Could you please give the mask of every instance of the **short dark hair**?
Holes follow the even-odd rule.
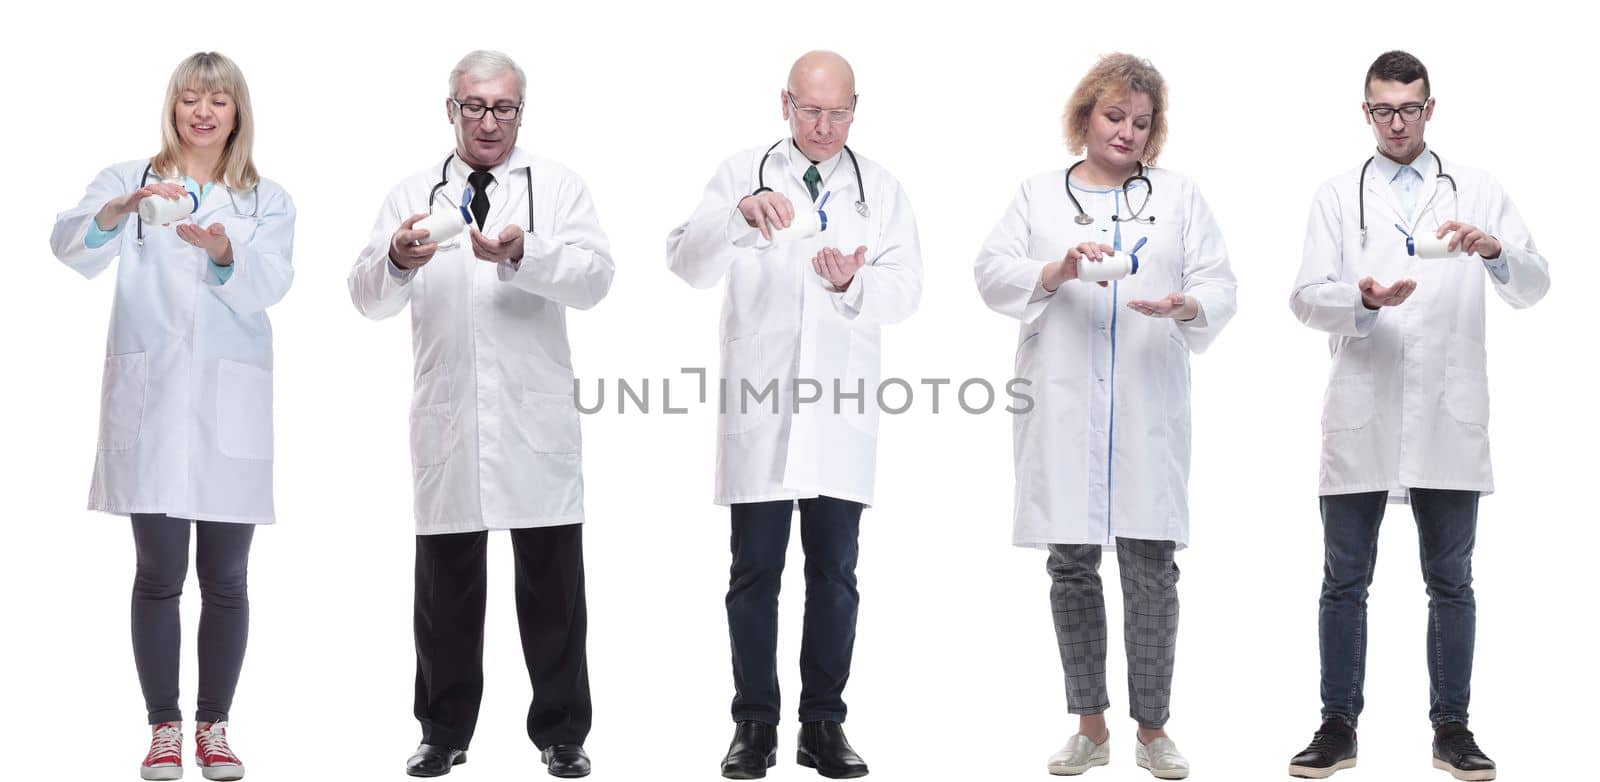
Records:
[[[1431,97],[1431,85],[1426,67],[1414,56],[1402,50],[1393,50],[1380,55],[1372,64],[1367,72],[1363,87],[1364,96],[1370,97],[1370,83],[1375,79],[1398,82],[1404,84],[1408,84],[1420,78],[1423,82],[1424,98]]]

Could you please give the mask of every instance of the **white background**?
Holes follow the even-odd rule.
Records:
[[[452,141],[441,105],[450,66],[470,48],[503,48],[530,76],[523,147],[576,169],[591,187],[619,269],[609,299],[569,318],[579,377],[662,381],[687,366],[714,366],[719,292],[693,291],[665,269],[663,243],[724,157],[784,135],[777,96],[791,59],[809,48],[836,48],[855,63],[861,100],[851,144],[901,178],[919,218],[927,281],[920,312],[885,332],[885,376],[1009,378],[1017,325],[983,307],[971,277],[976,250],[1024,177],[1066,164],[1058,120],[1065,97],[1098,53],[1125,50],[1150,58],[1170,82],[1172,139],[1161,163],[1197,180],[1223,227],[1239,282],[1239,314],[1211,351],[1194,359],[1193,547],[1181,555],[1183,618],[1171,731],[1201,779],[1277,779],[1318,724],[1316,610],[1322,556],[1314,484],[1327,343],[1286,309],[1313,188],[1371,154],[1358,84],[1377,53],[1402,46],[1429,65],[1438,106],[1427,138],[1444,157],[1493,171],[1516,201],[1552,267],[1553,290],[1535,309],[1515,312],[1491,295],[1489,343],[1497,495],[1483,501],[1476,559],[1479,623],[1472,725],[1508,779],[1545,779],[1574,769],[1595,696],[1592,370],[1593,299],[1593,40],[1589,27],[1535,2],[1171,8],[1145,3],[964,4],[957,10],[859,3],[683,5],[470,2],[352,9],[332,4],[30,4],[4,50],[5,229],[12,249],[0,293],[3,374],[4,718],[10,767],[42,778],[132,779],[147,737],[126,627],[134,558],[126,519],[83,511],[94,452],[100,371],[115,269],[88,283],[49,256],[48,226],[105,164],[154,154],[162,90],[175,63],[196,49],[220,49],[245,69],[257,110],[259,169],[289,189],[299,209],[293,290],[271,313],[276,332],[277,526],[258,530],[251,566],[252,634],[230,734],[255,779],[397,778],[412,746],[411,489],[406,427],[411,358],[407,317],[368,323],[350,307],[344,281],[384,195],[400,178],[443,159]],[[908,415],[883,418],[876,506],[863,518],[860,621],[847,728],[879,779],[1043,779],[1045,758],[1072,733],[1049,613],[1043,553],[1010,547],[1010,421],[1004,412],[931,414],[925,395]],[[699,405],[683,416],[604,413],[584,418],[595,779],[713,779],[728,738],[727,512],[710,504],[715,414]],[[1412,520],[1396,507],[1386,523],[1372,605],[1367,705],[1357,779],[1430,779],[1423,596]],[[529,691],[515,632],[508,542],[493,539],[485,701],[470,761],[454,779],[542,778],[523,726]],[[793,763],[802,577],[797,533],[785,582],[780,656],[786,700],[776,780],[813,778]],[[1116,619],[1110,664],[1113,765],[1092,778],[1137,779]],[[197,587],[185,594],[184,711],[192,711]],[[1109,611],[1121,615],[1112,560],[1106,562]]]

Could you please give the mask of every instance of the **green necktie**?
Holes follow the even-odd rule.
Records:
[[[803,178],[805,183],[808,188],[812,200],[814,201],[818,198],[821,176],[814,164],[806,170]]]

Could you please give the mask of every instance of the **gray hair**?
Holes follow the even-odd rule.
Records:
[[[488,50],[476,50],[465,55],[456,65],[450,74],[449,88],[451,97],[457,96],[462,76],[469,76],[479,80],[492,78],[508,71],[515,75],[518,85],[518,101],[524,100],[527,82],[524,71],[507,55],[501,52]]]

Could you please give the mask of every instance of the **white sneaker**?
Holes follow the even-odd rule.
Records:
[[[1109,737],[1105,743],[1096,744],[1081,734],[1074,734],[1062,749],[1050,757],[1047,767],[1050,774],[1068,776],[1082,774],[1092,767],[1106,765],[1109,761]]]
[[[1179,751],[1172,740],[1166,737],[1159,737],[1147,744],[1138,743],[1136,747],[1136,762],[1140,767],[1148,769],[1153,776],[1160,779],[1183,779],[1189,775],[1189,763]]]

